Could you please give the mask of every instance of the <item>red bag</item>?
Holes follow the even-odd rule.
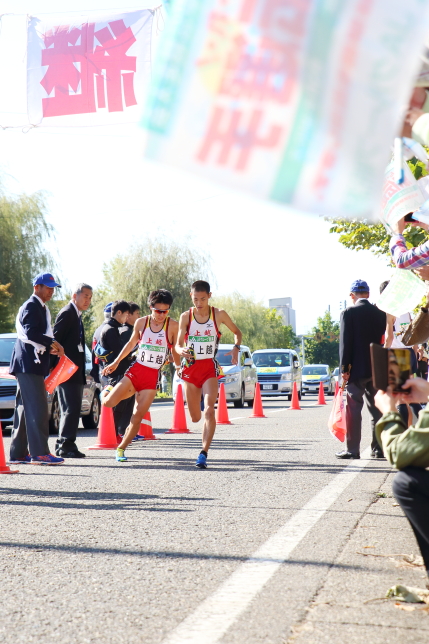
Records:
[[[78,368],[67,356],[63,355],[60,359],[58,364],[48,377],[45,380],[45,387],[48,393],[52,394],[55,388],[60,384],[66,381],[76,372]]]
[[[347,428],[346,427],[346,412],[344,394],[344,390],[340,387],[334,399],[332,408],[328,422],[328,427],[332,435],[334,436],[342,442],[345,442]]]

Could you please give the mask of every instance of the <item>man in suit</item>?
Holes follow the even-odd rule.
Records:
[[[57,316],[53,331],[55,339],[63,345],[65,354],[79,369],[65,382],[57,386],[61,415],[58,438],[56,444],[56,455],[65,458],[85,458],[85,454],[79,451],[76,445],[76,439],[80,416],[84,386],[86,381],[85,366],[86,362],[85,355],[85,335],[81,316],[83,311],[87,310],[91,304],[92,296],[92,287],[84,283],[79,283],[73,294],[70,303],[61,309]]]
[[[376,458],[383,458],[383,452],[377,441],[375,433],[375,426],[381,415],[374,402],[376,391],[373,385],[370,352],[370,343],[382,344],[386,328],[386,314],[368,301],[369,295],[369,286],[364,280],[357,280],[352,283],[350,296],[354,304],[342,312],[340,323],[340,366],[343,380],[347,385],[347,404],[346,413],[347,435],[347,449],[336,453],[337,458],[343,459],[360,458],[360,449],[363,401],[364,397],[372,420],[372,428],[371,457]]]
[[[46,390],[44,381],[50,370],[50,353],[59,356],[64,354],[64,348],[53,338],[50,313],[46,303],[51,299],[56,287],[60,286],[50,273],[41,273],[33,279],[34,294],[20,307],[16,320],[18,338],[15,344],[11,359],[9,372],[16,377],[18,384],[15,406],[14,418],[10,450],[10,463],[28,463],[44,465],[56,465],[64,462],[62,458],[58,458],[50,454],[48,445],[49,431],[49,416]]]

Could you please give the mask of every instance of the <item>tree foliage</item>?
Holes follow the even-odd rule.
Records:
[[[53,227],[46,221],[46,207],[43,193],[38,192],[32,195],[23,194],[13,198],[0,193],[0,284],[10,284],[9,290],[10,294],[9,305],[9,320],[12,322],[21,304],[32,294],[32,280],[37,273],[44,271],[55,272],[55,263],[51,255],[45,248],[46,241],[54,235]]]
[[[174,298],[170,316],[177,320],[181,312],[191,307],[191,301],[189,296],[191,284],[198,279],[210,281],[210,271],[208,259],[185,242],[181,244],[177,242],[166,240],[148,240],[141,244],[135,244],[124,255],[118,255],[105,265],[103,270],[104,280],[101,286],[94,295],[93,301],[95,324],[101,324],[103,317],[103,309],[105,304],[113,300],[123,299],[137,302],[145,314],[147,310],[147,298],[151,290],[164,288],[170,291]]]
[[[338,366],[339,360],[339,337],[340,327],[338,322],[333,321],[330,311],[326,311],[323,317],[318,317],[316,326],[312,330],[313,338],[309,339],[305,339],[305,360],[306,364],[327,364],[332,368]]]
[[[11,297],[11,293],[9,291],[10,284],[0,284],[0,333],[8,333],[14,331],[14,326],[11,320],[10,312],[9,307],[9,302]]]
[[[294,348],[298,342],[291,326],[284,326],[282,318],[275,310],[264,307],[262,303],[243,296],[236,292],[231,295],[222,296],[213,298],[213,303],[216,307],[225,309],[235,323],[243,333],[243,344],[249,346],[252,351],[267,348]],[[234,343],[233,334],[223,325],[221,343]]]
[[[368,250],[378,256],[386,256],[390,258],[389,242],[391,236],[381,222],[375,224],[365,221],[342,219],[327,219],[333,223],[330,229],[329,233],[335,233],[340,235],[338,241],[346,247],[352,250]],[[404,232],[404,235],[408,248],[412,248],[421,244],[428,240],[428,232],[422,229],[408,226]],[[425,165],[420,161],[414,158],[407,162],[414,176],[417,180],[428,174]]]

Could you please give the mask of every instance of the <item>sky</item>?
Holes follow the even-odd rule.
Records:
[[[59,277],[68,286],[84,280],[97,288],[103,277],[103,263],[128,250],[135,242],[144,243],[145,239],[161,237],[182,241],[210,256],[214,278],[213,293],[221,295],[237,291],[268,304],[269,298],[290,296],[296,313],[297,333],[307,333],[329,306],[334,319],[339,319],[341,301],[347,300],[351,283],[356,279],[366,279],[375,297],[379,284],[393,273],[386,260],[377,258],[367,251],[356,252],[345,249],[329,231],[330,223],[319,217],[231,190],[188,173],[143,158],[144,131],[136,124],[83,128],[37,128],[27,131],[20,128],[0,130],[0,170],[10,193],[47,191],[48,218],[56,230],[56,238],[50,249],[56,253],[60,267]],[[13,39],[13,44],[6,40],[5,31],[0,31],[0,85],[7,88],[7,104],[0,96],[0,119],[25,117],[25,23],[23,17],[19,37]],[[144,8],[158,6],[159,2],[128,3],[108,0],[41,1],[0,0],[0,13],[27,14]]]

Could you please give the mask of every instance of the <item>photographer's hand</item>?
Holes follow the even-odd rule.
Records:
[[[403,384],[403,389],[408,389],[411,391],[408,393],[403,392],[401,395],[401,399],[406,403],[421,403],[427,401],[429,394],[429,382],[421,378],[410,378]]]
[[[389,390],[385,392],[380,389],[375,396],[374,399],[375,404],[382,414],[385,414],[391,412],[396,412],[396,405],[398,401],[398,395],[394,394]]]

